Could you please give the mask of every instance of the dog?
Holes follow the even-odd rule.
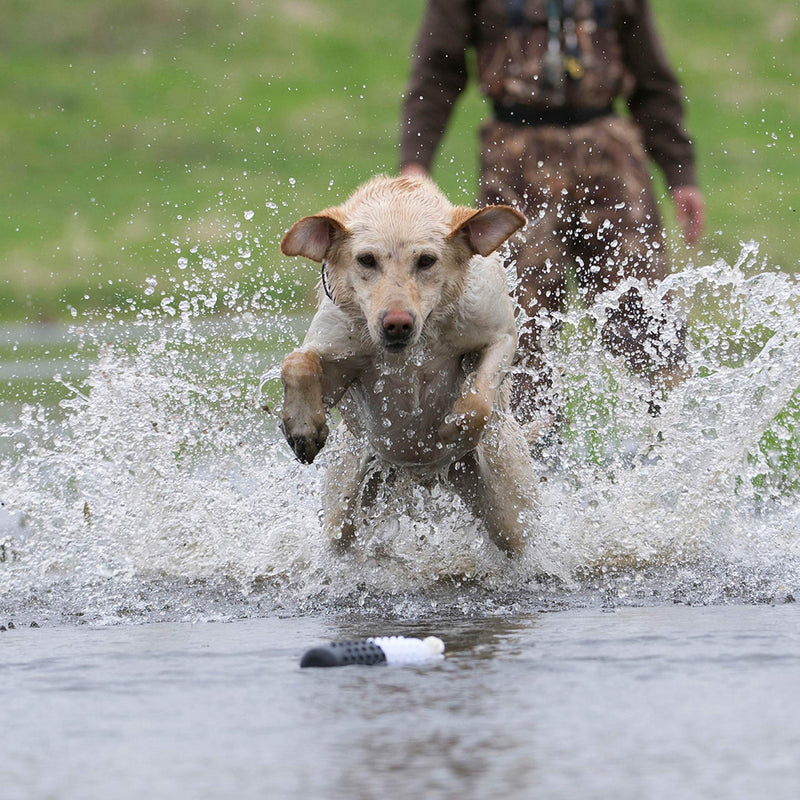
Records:
[[[433,474],[442,475],[484,523],[492,540],[510,556],[523,552],[538,514],[533,464],[523,431],[508,410],[505,379],[518,345],[514,312],[497,249],[527,221],[523,215],[507,205],[489,206],[478,210],[453,206],[428,178],[379,176],[361,186],[346,203],[298,220],[280,241],[283,255],[304,257],[323,265],[318,308],[301,347],[284,358],[281,368],[284,397],[281,427],[298,460],[311,464],[328,440],[327,412],[337,406],[342,416],[323,484],[323,526],[333,543],[345,547],[355,540],[357,513],[370,499],[368,475],[375,465],[406,470],[422,479]]]

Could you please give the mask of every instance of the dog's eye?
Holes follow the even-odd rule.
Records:
[[[377,262],[373,254],[369,253],[365,253],[357,256],[357,261],[363,266],[367,268],[373,268],[377,266]]]
[[[424,270],[429,268],[435,264],[437,260],[436,256],[428,254],[422,254],[418,259],[417,263],[417,267]]]

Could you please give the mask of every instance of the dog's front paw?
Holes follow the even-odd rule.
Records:
[[[486,426],[491,416],[491,405],[481,396],[474,394],[469,394],[457,400],[449,414],[438,430],[439,439],[446,445],[457,444],[466,449],[473,449],[479,444]]]
[[[280,425],[287,441],[298,459],[303,463],[311,464],[326,443],[329,430],[324,418],[315,420],[311,419],[301,420],[285,415]]]

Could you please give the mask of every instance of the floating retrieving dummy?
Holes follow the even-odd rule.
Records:
[[[441,639],[431,636],[424,639],[398,636],[370,637],[365,639],[335,642],[313,648],[304,654],[300,663],[300,667],[328,667],[360,664],[365,665],[387,664],[392,665],[413,665],[430,663],[444,659],[444,644]]]

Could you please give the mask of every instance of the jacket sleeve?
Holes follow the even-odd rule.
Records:
[[[402,108],[400,139],[400,167],[415,162],[429,169],[438,146],[443,136],[457,99],[467,82],[466,50],[471,46],[471,34],[474,25],[473,2],[469,0],[429,0],[413,52],[411,74]]]
[[[693,145],[684,126],[684,116],[682,104],[682,92],[657,33],[649,4],[646,0],[633,0],[634,11],[622,26],[621,39],[624,59],[636,82],[627,103],[632,115],[641,130],[645,147],[650,155],[663,172],[670,188],[696,184]]]

